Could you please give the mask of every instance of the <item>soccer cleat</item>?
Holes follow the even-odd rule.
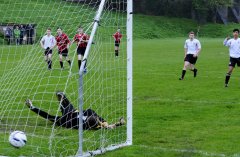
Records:
[[[225,87],[228,87],[228,84],[225,84]]]
[[[179,80],[183,80],[183,78],[179,78]]]
[[[57,96],[62,96],[63,97],[64,96],[64,92],[59,91],[57,92],[56,93]]]
[[[119,119],[120,125],[124,125],[125,123],[125,121],[123,117],[122,117]]]
[[[194,69],[193,73],[194,71],[194,77],[198,76],[197,75],[197,71],[199,70],[195,69]]]
[[[31,100],[29,99],[27,99],[25,103],[30,109],[33,109],[34,107],[32,104]]]

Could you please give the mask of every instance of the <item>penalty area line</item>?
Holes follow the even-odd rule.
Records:
[[[134,145],[141,148],[146,148],[150,149],[159,150],[166,152],[170,152],[183,153],[191,153],[198,154],[206,156],[213,156],[222,157],[226,157],[226,155],[224,154],[210,153],[202,150],[198,150],[182,149],[168,148],[158,147],[154,147],[143,145]]]

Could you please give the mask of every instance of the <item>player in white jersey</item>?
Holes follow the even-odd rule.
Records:
[[[46,32],[46,35],[42,37],[41,41],[40,42],[41,46],[44,50],[44,58],[48,65],[48,69],[51,70],[52,68],[52,49],[55,47],[56,43],[55,37],[51,35],[51,30],[49,27]]]
[[[182,76],[178,79],[181,80],[183,80],[186,73],[186,70],[189,69],[194,72],[194,77],[198,76],[197,75],[197,69],[195,67],[196,62],[198,58],[198,56],[201,50],[201,45],[199,40],[195,38],[194,32],[191,31],[189,34],[189,39],[186,40],[184,45],[185,55],[184,60],[184,64],[182,72]]]
[[[233,37],[231,40],[230,37],[228,37],[224,40],[223,44],[225,44],[223,45],[229,47],[229,51],[230,59],[228,72],[227,72],[225,80],[225,87],[228,87],[228,83],[230,79],[230,77],[235,66],[237,64],[238,68],[240,65],[240,44],[239,33],[239,29],[234,29],[233,32]]]

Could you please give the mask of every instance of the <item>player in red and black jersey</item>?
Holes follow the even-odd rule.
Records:
[[[58,50],[60,62],[61,69],[64,69],[63,64],[62,57],[66,57],[65,58],[71,67],[71,61],[68,55],[68,52],[70,41],[68,37],[65,33],[63,33],[61,28],[58,28],[57,31],[57,36],[54,38],[56,38]]]
[[[120,34],[120,29],[119,27],[117,31],[114,35],[113,33],[113,37],[115,41],[115,56],[118,57],[119,53],[119,48],[122,36],[121,32]]]
[[[81,64],[81,62],[85,53],[85,52],[89,38],[90,37],[86,34],[84,32],[82,27],[80,27],[78,28],[78,32],[74,37],[74,41],[73,39],[72,43],[75,42],[77,43],[77,48],[78,62],[78,66],[80,70]]]

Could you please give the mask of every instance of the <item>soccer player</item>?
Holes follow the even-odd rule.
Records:
[[[26,100],[26,104],[30,109],[30,110],[34,112],[40,116],[50,121],[55,123],[58,126],[60,126],[68,128],[78,129],[79,127],[79,111],[75,109],[74,108],[63,92],[56,92],[56,95],[58,99],[61,110],[62,116],[55,116],[51,115],[46,112],[39,109],[32,104],[31,100]],[[101,117],[94,111],[90,109],[88,109],[83,111],[83,117],[81,118],[83,122],[83,128],[84,130],[91,129],[102,129],[100,128],[112,129],[125,124],[124,118],[120,118],[119,122],[110,125]]]
[[[185,53],[184,64],[182,72],[182,76],[178,79],[181,80],[183,80],[186,73],[186,70],[189,69],[194,72],[194,77],[198,76],[197,75],[197,69],[195,67],[196,62],[198,58],[198,56],[201,50],[201,45],[199,40],[194,38],[196,37],[195,36],[193,31],[192,30],[189,34],[189,39],[186,40],[184,46]]]
[[[119,48],[122,36],[120,29],[121,28],[118,28],[116,33],[112,35],[114,36],[113,37],[115,41],[115,57],[118,57],[119,53]]]
[[[74,37],[74,41],[73,39],[72,44],[73,42],[77,42],[77,48],[78,62],[78,66],[80,70],[82,60],[86,50],[87,44],[89,39],[88,35],[84,33],[84,31],[82,27],[80,27],[78,28],[78,32]],[[86,68],[85,69],[86,71]]]
[[[233,32],[233,37],[231,40],[230,37],[228,37],[225,39],[223,43],[225,47],[226,46],[229,47],[229,51],[230,59],[228,71],[225,78],[225,87],[228,87],[228,83],[230,79],[230,77],[234,68],[235,68],[236,63],[239,68],[240,64],[240,44],[239,33],[239,29],[234,29]]]
[[[47,63],[49,71],[50,70],[52,69],[52,49],[55,47],[56,43],[55,37],[51,35],[51,28],[48,28],[46,32],[46,35],[42,37],[41,41],[40,42],[41,46],[44,50],[44,58]]]
[[[62,70],[64,69],[63,65],[63,61],[62,59],[64,56],[66,60],[69,64],[71,67],[71,61],[68,55],[68,52],[70,41],[67,35],[64,33],[63,32],[61,28],[58,28],[57,31],[57,36],[54,38],[56,38],[58,50],[60,62],[60,66]]]

